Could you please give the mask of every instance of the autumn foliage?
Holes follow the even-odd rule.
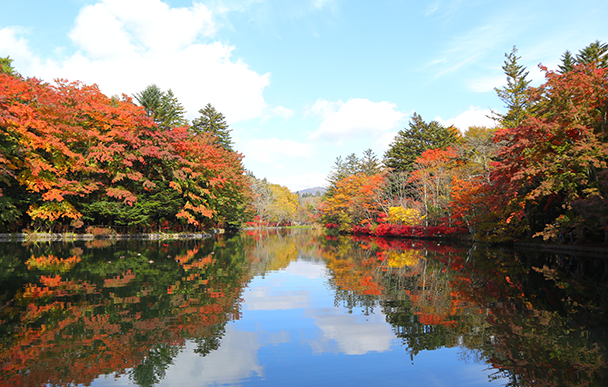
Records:
[[[427,237],[432,235],[461,233],[452,230],[466,228],[475,239],[496,242],[536,238],[564,243],[591,241],[608,243],[608,78],[608,69],[600,67],[595,63],[581,63],[564,72],[550,71],[541,66],[546,78],[544,85],[525,89],[526,109],[518,122],[494,129],[471,127],[449,147],[427,149],[417,157],[406,180],[389,170],[368,178],[357,175],[348,176],[337,182],[331,196],[327,197],[321,210],[323,223],[341,231],[386,236]],[[395,209],[420,213],[420,221],[405,228]],[[446,232],[433,232],[427,227],[446,227]]]
[[[248,186],[241,161],[242,155],[219,146],[213,135],[192,133],[185,127],[162,130],[127,96],[107,98],[97,87],[61,80],[52,85],[33,78],[27,79],[0,73],[0,200],[2,228],[6,231],[19,231],[30,228],[57,231],[77,230],[86,224],[111,226],[122,231],[138,231],[168,229],[199,229],[206,226],[236,224],[248,192]]]
[[[216,343],[205,350],[210,351],[219,346],[224,324],[240,317],[239,299],[247,278],[244,251],[236,251],[229,245],[224,247],[224,253],[210,254],[209,247],[198,241],[185,246],[173,242],[169,249],[156,247],[131,250],[132,245],[121,244],[93,253],[89,250],[84,254],[61,258],[66,251],[58,251],[51,255],[33,256],[17,269],[27,274],[14,272],[10,279],[15,286],[2,287],[2,296],[6,301],[0,315],[2,338],[0,342],[0,387],[51,385],[60,386],[87,385],[102,374],[129,374],[136,384],[140,384],[147,377],[157,377],[169,364],[156,363],[154,370],[147,369],[146,364],[154,360],[157,348],[171,348],[175,357],[187,339]],[[122,254],[115,263],[106,262],[113,252]]]

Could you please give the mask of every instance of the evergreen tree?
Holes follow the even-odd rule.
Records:
[[[17,73],[12,65],[13,60],[8,56],[6,57],[0,57],[0,73],[4,73],[13,76],[18,76],[19,74]]]
[[[372,149],[368,149],[363,152],[363,156],[360,158],[353,152],[344,159],[340,156],[337,157],[333,166],[326,180],[328,181],[329,185],[328,189],[325,194],[326,198],[333,196],[337,182],[347,177],[362,173],[367,176],[371,176],[380,172],[381,172],[381,164]]]
[[[572,56],[571,52],[567,50],[562,56],[561,61],[562,59],[562,64],[558,66],[560,70],[560,73],[564,73],[572,70],[576,63],[576,59]]]
[[[329,185],[325,195],[329,197],[333,196],[334,191],[335,189],[336,183],[344,178],[350,176],[352,173],[348,170],[351,169],[347,166],[347,162],[343,160],[342,156],[338,156],[335,161],[326,180],[328,181]],[[353,152],[349,157],[353,156],[356,157]]]
[[[409,124],[409,128],[399,132],[389,147],[384,156],[384,164],[389,168],[396,172],[409,172],[413,170],[413,165],[418,157],[426,150],[438,148],[444,149],[456,142],[459,136],[458,130],[453,127],[446,127],[436,121],[426,123],[419,114],[414,113]]]
[[[199,110],[200,116],[191,122],[192,124],[190,128],[193,133],[201,133],[206,132],[211,133],[216,136],[218,143],[226,149],[232,150],[232,143],[230,134],[231,130],[226,122],[224,115],[216,110],[211,104],[207,104],[204,109]]]
[[[360,166],[360,171],[366,175],[370,176],[375,174],[381,172],[381,163],[375,154],[372,149],[368,149],[363,152],[363,156],[359,162]]]
[[[528,87],[531,81],[526,79],[529,73],[524,66],[520,65],[518,62],[521,57],[517,57],[517,48],[514,46],[511,53],[505,55],[506,59],[502,67],[507,77],[507,85],[500,89],[496,88],[494,89],[509,111],[505,115],[493,112],[496,120],[505,128],[510,128],[517,127],[523,120],[529,109],[529,94]]]
[[[184,118],[185,110],[170,88],[167,92],[162,91],[157,85],[153,84],[141,92],[134,95],[139,104],[145,109],[147,115],[157,124],[159,128],[167,130],[176,127],[180,127],[187,124],[187,120]]]
[[[576,64],[588,64],[595,63],[597,67],[604,68],[608,67],[608,44],[602,43],[598,40],[579,51],[576,57]]]
[[[595,63],[598,68],[608,68],[608,44],[602,43],[598,40],[597,40],[586,47],[580,50],[576,57],[573,57],[569,50],[565,52],[562,57],[562,64],[559,65],[560,73],[564,74],[565,73],[572,70],[577,64],[588,64]]]

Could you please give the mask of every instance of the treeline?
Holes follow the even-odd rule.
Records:
[[[52,85],[33,78],[24,78],[14,70],[10,58],[0,58],[0,232],[42,231],[63,232],[83,232],[94,227],[121,232],[192,231],[213,227],[237,228],[247,215],[251,194],[249,181],[242,164],[242,155],[232,150],[229,129],[223,116],[209,104],[199,111],[200,116],[191,122],[184,118],[184,109],[171,90],[164,91],[154,85],[135,95],[138,105],[128,96],[107,97],[95,86],[61,80]]]
[[[597,40],[574,55],[568,50],[562,57],[558,71],[551,71],[540,65],[545,75],[545,83],[538,87],[530,87],[526,68],[518,63],[520,58],[515,47],[506,57],[503,67],[508,85],[494,89],[507,108],[505,114],[493,113],[497,128],[471,127],[462,134],[455,127],[446,127],[435,121],[428,123],[415,113],[407,128],[400,131],[385,154],[382,164],[370,150],[360,158],[353,154],[344,159],[338,158],[328,178],[330,186],[320,211],[320,219],[326,226],[338,228],[342,231],[389,235],[403,235],[414,232],[411,227],[443,227],[447,235],[457,228],[466,228],[476,239],[497,242],[536,238],[570,243],[588,241],[608,242],[608,62],[608,45]]]
[[[249,223],[250,226],[287,226],[314,223],[318,205],[321,200],[321,196],[303,195],[300,197],[297,193],[292,193],[287,187],[271,183],[264,179],[257,179],[250,173],[252,196],[253,219]]]

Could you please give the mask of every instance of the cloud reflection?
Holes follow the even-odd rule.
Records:
[[[244,296],[245,301],[244,306],[244,310],[264,310],[268,311],[294,309],[307,307],[309,303],[309,292],[304,290],[284,291],[280,291],[272,290],[276,287],[257,287],[250,289]]]
[[[299,260],[294,262],[293,262],[286,268],[284,270],[285,273],[299,276],[311,279],[321,279],[327,278],[328,274],[328,270],[324,263],[318,263]]]
[[[181,353],[167,372],[167,376],[158,386],[172,386],[171,381],[178,381],[179,386],[209,386],[214,385],[237,384],[246,378],[254,376],[262,377],[264,368],[258,364],[257,352],[261,346],[258,333],[236,330],[230,325],[226,325],[226,333],[219,349],[210,353],[206,357],[202,357],[192,352],[189,347],[196,346],[192,341],[187,344],[188,350]]]
[[[321,340],[309,342],[315,353],[334,352],[340,352],[349,355],[361,355],[371,352],[384,352],[390,350],[394,335],[382,314],[372,314],[368,316],[343,314],[343,310],[325,308],[321,309],[307,310],[307,316],[312,318],[316,326],[320,328],[323,333]]]

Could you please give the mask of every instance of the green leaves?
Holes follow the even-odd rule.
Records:
[[[190,129],[194,134],[209,133],[215,137],[219,145],[228,150],[232,150],[232,143],[230,134],[231,130],[226,122],[225,118],[222,113],[218,112],[211,104],[207,104],[204,109],[199,110],[200,116],[194,120],[192,122]]]
[[[518,62],[521,57],[517,57],[517,48],[514,46],[511,53],[505,55],[506,59],[502,67],[507,77],[507,85],[502,88],[494,88],[500,100],[504,103],[509,111],[505,114],[494,113],[503,128],[513,128],[520,124],[524,118],[530,105],[528,99],[528,87],[531,81],[526,79],[528,72],[525,67],[521,66]]]
[[[187,121],[184,117],[185,111],[182,105],[175,96],[170,88],[166,93],[160,89],[157,85],[152,84],[140,93],[135,94],[135,98],[145,110],[147,115],[162,129],[167,130],[172,128],[186,125]]]
[[[409,124],[409,128],[400,131],[392,142],[384,156],[384,164],[396,172],[411,172],[414,168],[414,164],[416,160],[425,150],[438,148],[444,149],[457,142],[460,135],[457,129],[453,127],[446,127],[436,121],[426,123],[419,114],[414,113]]]

